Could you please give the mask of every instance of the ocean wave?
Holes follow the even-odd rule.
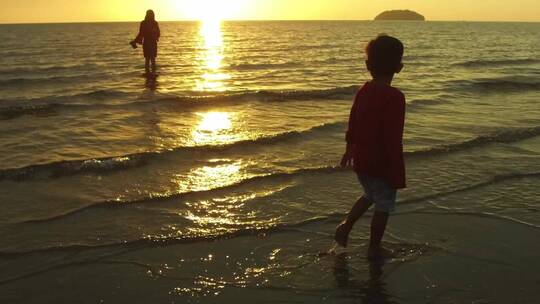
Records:
[[[442,57],[440,55],[432,54],[424,54],[422,55],[419,54],[415,55],[404,55],[403,58],[404,61],[414,61],[419,59],[423,60],[427,59],[440,58]]]
[[[194,102],[226,102],[238,100],[245,101],[276,101],[299,100],[304,100],[340,98],[352,98],[360,86],[355,85],[317,90],[292,90],[270,91],[266,90],[241,92],[237,93],[229,93],[216,95],[198,96],[161,96],[152,102],[178,102],[185,101],[193,103]]]
[[[503,78],[495,78],[493,79],[462,80],[457,81],[453,81],[452,84],[461,87],[467,87],[475,91],[479,90],[483,91],[500,92],[512,92],[533,91],[540,90],[540,82],[538,82],[538,79],[531,79],[523,78],[525,79]]]
[[[4,69],[0,69],[0,74],[5,75],[15,74],[16,75],[25,74],[34,75],[43,73],[45,75],[49,75],[56,72],[62,73],[67,71],[70,72],[74,70],[78,71],[91,68],[99,68],[99,65],[91,63],[85,63],[83,64],[77,63],[76,64],[56,66],[56,65],[25,67],[19,67]]]
[[[0,99],[0,111],[7,109],[19,107],[23,108],[26,107],[30,107],[39,105],[44,106],[57,103],[62,105],[66,102],[66,106],[71,106],[71,102],[76,101],[84,101],[89,99],[92,103],[86,105],[93,106],[95,101],[99,99],[103,100],[120,97],[134,96],[132,93],[116,90],[99,89],[101,90],[97,90],[67,95],[55,95],[37,98],[25,99]],[[82,106],[85,104],[76,104]]]
[[[526,82],[507,80],[495,80],[493,81],[487,80],[485,81],[478,81],[474,83],[474,86],[494,91],[514,91],[535,90],[540,90],[540,82]]]
[[[0,100],[0,119],[12,119],[20,116],[38,114],[49,112],[62,109],[103,107],[112,106],[118,106],[118,103],[105,103],[115,99],[119,99],[133,96],[133,94],[121,91],[113,90],[96,90],[94,91],[70,95],[51,96],[40,98],[28,99]]]
[[[308,50],[316,49],[314,50],[330,49],[337,48],[343,46],[342,44],[330,43],[326,43],[324,44],[316,44],[308,45],[310,44],[302,45],[294,45],[289,48],[285,48],[282,50],[289,51]]]
[[[242,71],[245,70],[270,70],[275,69],[292,68],[300,66],[300,64],[296,62],[286,62],[284,63],[270,63],[248,64],[250,63],[240,64],[231,65],[230,64],[229,69]]]
[[[37,84],[60,83],[68,81],[75,79],[87,78],[87,75],[76,75],[72,76],[54,76],[50,77],[32,78],[13,78],[0,80],[0,88],[17,87],[22,86],[20,85]]]
[[[102,174],[109,172],[132,168],[144,165],[146,158],[149,156],[145,154],[134,154],[125,156],[104,158],[100,158],[84,160],[70,160],[26,166],[25,167],[0,170],[0,181],[5,180],[21,181],[31,178],[38,177],[55,178],[85,173]]]
[[[330,132],[345,129],[345,124],[342,122],[336,122],[319,125],[306,130],[298,131],[292,131],[250,139],[240,141],[225,145],[184,146],[168,150],[149,152],[145,152],[112,157],[81,160],[69,160],[44,164],[39,164],[23,167],[6,169],[0,170],[0,181],[5,180],[21,181],[36,177],[47,178],[55,178],[80,174],[105,174],[111,172],[133,168],[145,165],[147,161],[165,154],[176,153],[187,153],[191,152],[196,153],[213,152],[236,148],[243,149],[249,146],[266,145],[284,142],[292,139],[301,138],[309,134],[324,131]]]
[[[142,166],[152,159],[161,157],[166,154],[177,153],[212,153],[234,149],[239,149],[243,150],[247,147],[252,146],[267,145],[283,143],[292,140],[302,139],[311,134],[322,132],[337,132],[344,131],[346,127],[345,122],[335,122],[321,125],[302,131],[292,131],[240,141],[225,145],[184,146],[168,150],[138,153],[112,157],[81,160],[69,160],[51,163],[32,165],[24,167],[0,170],[0,181],[4,180],[21,181],[34,178],[55,178],[81,174],[104,174]],[[489,135],[479,136],[469,140],[452,144],[432,147],[424,150],[410,151],[405,152],[405,157],[421,157],[451,153],[478,147],[493,143],[511,143],[535,137],[540,135],[540,126],[528,128],[516,128],[500,131]]]
[[[293,223],[282,223],[263,226],[239,228],[230,232],[218,232],[208,235],[188,235],[179,237],[161,236],[146,237],[127,241],[94,245],[81,245],[77,244],[61,246],[42,248],[34,250],[14,252],[0,252],[0,257],[14,258],[30,254],[56,251],[87,250],[121,246],[130,248],[159,246],[160,247],[188,243],[205,242],[223,239],[228,239],[248,235],[256,235],[260,233],[270,233],[291,231],[295,231],[303,226],[320,222],[331,222],[340,220],[344,214],[338,213],[333,213],[311,218],[301,221]],[[463,187],[445,192],[441,192],[407,200],[400,201],[399,204],[415,204],[459,193],[473,190],[491,185],[522,178],[536,178],[540,177],[540,172],[530,172],[526,173],[517,173],[495,176],[485,181]],[[145,200],[118,203],[117,201],[105,202],[75,210],[71,212],[50,218],[33,220],[28,221],[16,224],[27,224],[49,222],[68,217],[89,209],[100,208],[120,208],[126,206],[126,204],[156,203],[165,199],[180,198],[179,194],[172,197],[149,198]],[[322,168],[310,170],[299,170],[299,174],[317,172],[317,173],[328,172],[335,172],[338,168]],[[532,225],[528,223],[514,220],[513,222],[539,228],[537,225]],[[258,177],[255,179],[265,178],[267,177]],[[407,214],[411,212],[405,212],[400,214]],[[215,190],[204,191],[206,192],[215,191]],[[228,186],[235,187],[239,185]]]
[[[307,62],[309,64],[319,64],[323,63],[328,64],[347,63],[349,63],[353,64],[358,62],[362,62],[360,60],[362,59],[358,58],[342,58],[332,57],[330,58],[318,60],[315,60]]]
[[[66,252],[88,250],[104,249],[114,247],[118,247],[134,249],[152,247],[163,247],[175,245],[214,241],[252,235],[258,235],[262,233],[271,233],[295,231],[299,228],[303,226],[318,222],[323,222],[329,219],[327,216],[320,216],[293,223],[282,223],[263,226],[239,228],[235,230],[227,232],[216,232],[212,234],[208,234],[203,236],[197,234],[181,236],[154,236],[108,243],[92,245],[77,244],[54,246],[25,251],[5,251],[0,253],[0,258],[17,258],[32,254],[48,252]]]
[[[536,64],[540,63],[540,60],[531,58],[524,58],[520,59],[511,59],[489,60],[484,60],[480,59],[454,63],[453,66],[469,67],[473,68],[474,67],[489,67],[506,66],[525,65],[532,64]]]
[[[17,77],[4,79],[0,79],[0,88],[16,88],[23,87],[31,85],[39,85],[58,84],[75,83],[86,82],[97,79],[102,79],[105,74],[98,72],[99,73],[88,74],[90,73],[81,74],[77,74],[50,76],[36,77],[34,76],[29,78],[27,77]]]
[[[517,179],[532,178],[540,178],[540,172],[526,172],[524,173],[514,173],[502,175],[498,175],[491,178],[490,179],[473,184],[468,185],[464,187],[444,192],[440,192],[432,194],[410,199],[405,200],[398,202],[401,204],[412,204],[419,203],[425,201],[432,200],[451,195],[461,193],[478,189],[492,185],[501,183]]]
[[[114,200],[99,202],[86,206],[74,209],[65,213],[45,218],[27,220],[16,224],[22,224],[41,223],[55,221],[69,217],[89,210],[98,209],[110,209],[123,208],[127,206],[137,205],[154,204],[166,201],[184,199],[193,199],[220,191],[236,189],[243,186],[254,184],[259,184],[262,182],[279,181],[286,182],[302,176],[310,176],[318,174],[331,174],[341,172],[349,171],[349,169],[336,166],[300,169],[289,172],[282,172],[256,176],[242,180],[233,184],[207,190],[195,191],[163,195],[155,195],[134,200],[122,201]],[[464,192],[515,179],[530,178],[536,178],[540,177],[540,172],[528,172],[526,173],[515,173],[495,176],[485,181],[463,187],[445,192],[440,192],[416,198],[400,201],[400,204],[411,204],[418,203],[423,201],[435,199],[453,194]]]
[[[20,100],[0,100],[0,113],[0,120],[14,119],[26,115],[40,115],[62,110],[76,109],[85,110],[96,108],[101,109],[110,107],[115,108],[140,107],[160,105],[167,106],[177,106],[183,109],[209,106],[222,106],[253,101],[282,102],[293,101],[312,100],[347,99],[352,99],[359,87],[353,86],[317,90],[277,91],[262,91],[209,95],[193,96],[160,95],[152,99],[140,99],[135,95],[127,92],[112,90],[99,90],[91,92],[66,96],[54,96],[29,100],[25,102]],[[422,106],[430,104],[448,103],[447,99],[441,97],[432,99],[414,99],[409,102],[409,107]],[[124,102],[110,102],[110,100],[124,100]]]
[[[496,143],[510,143],[519,141],[530,138],[536,137],[540,135],[540,125],[535,127],[527,128],[515,128],[499,131],[489,135],[479,136],[463,142],[452,144],[433,147],[428,149],[409,152],[404,152],[408,156],[417,157],[424,156],[435,155],[459,151],[482,146],[487,144]]]
[[[182,96],[162,94],[150,99],[142,99],[134,93],[112,90],[99,90],[80,94],[64,96],[53,96],[29,100],[0,100],[0,113],[0,119],[12,119],[24,115],[31,115],[54,110],[75,108],[84,109],[111,107],[133,107],[153,105],[178,106],[185,108],[193,107],[227,105],[252,101],[267,102],[340,99],[351,99],[359,87],[353,85],[344,87],[316,90],[267,91],[254,91],[235,93],[230,93],[198,96],[195,91],[192,95]],[[127,99],[124,103],[110,102],[119,98]]]
[[[411,108],[411,107],[415,107],[417,106],[422,107],[427,105],[446,104],[450,102],[449,100],[444,97],[436,97],[438,98],[424,99],[413,99],[407,103],[407,110]]]
[[[308,51],[313,50],[317,50],[332,49],[344,46],[342,44],[328,43],[324,43],[322,44],[295,44],[286,46],[282,45],[275,46],[271,48],[259,48],[251,49],[251,53],[268,53],[289,52]]]
[[[8,120],[17,118],[21,116],[28,115],[42,115],[46,114],[55,113],[57,108],[61,106],[61,105],[54,103],[53,104],[41,105],[16,106],[9,107],[5,107],[0,109],[0,120]]]
[[[156,195],[145,197],[139,199],[122,201],[114,200],[98,202],[93,204],[74,209],[70,211],[50,217],[44,218],[27,220],[19,223],[24,224],[50,222],[69,217],[89,210],[98,209],[108,209],[123,208],[126,206],[152,204],[166,201],[190,198],[211,194],[220,191],[236,189],[243,186],[254,184],[258,184],[264,181],[288,181],[303,175],[322,174],[328,174],[346,170],[338,167],[320,167],[316,168],[300,169],[289,172],[282,172],[256,176],[242,180],[232,184],[212,189],[185,192],[162,195]]]

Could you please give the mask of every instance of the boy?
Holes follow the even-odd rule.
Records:
[[[363,85],[356,95],[350,114],[348,129],[346,136],[347,146],[346,151],[341,161],[341,166],[354,165],[354,169],[363,188],[365,193],[355,204],[345,220],[337,228],[335,234],[335,241],[343,247],[347,246],[348,236],[354,224],[371,206],[376,205],[371,224],[371,231],[370,242],[367,256],[371,259],[391,256],[391,252],[381,247],[381,241],[384,234],[390,212],[394,211],[396,200],[397,189],[405,188],[405,171],[402,142],[405,113],[405,98],[402,92],[391,86],[394,75],[403,69],[402,58],[404,50],[403,44],[396,38],[385,35],[381,35],[369,42],[366,50],[367,56],[366,65],[373,79]]]

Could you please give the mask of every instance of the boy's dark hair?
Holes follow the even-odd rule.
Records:
[[[368,67],[372,75],[392,75],[400,71],[404,48],[402,42],[396,38],[383,34],[381,34],[369,42],[366,48]]]

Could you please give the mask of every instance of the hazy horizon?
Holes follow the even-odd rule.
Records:
[[[157,19],[163,21],[225,20],[238,21],[325,20],[360,20],[358,21],[371,20],[380,13],[387,10],[406,9],[415,11],[425,16],[428,21],[513,22],[540,22],[540,2],[533,0],[524,0],[511,2],[502,0],[488,0],[478,3],[462,0],[441,0],[436,2],[424,0],[383,0],[375,2],[351,0],[340,0],[336,1],[322,0],[258,0],[254,1],[242,0],[167,0],[158,1],[142,0],[135,1],[121,0],[106,1],[96,0],[90,3],[79,0],[21,0],[17,2],[5,4],[0,14],[0,24],[51,23],[123,22],[140,21],[148,8],[156,10]]]
[[[396,21],[411,22],[461,22],[484,23],[540,23],[540,21],[501,20],[430,20],[428,19],[424,21],[404,20],[384,20],[362,19],[227,19],[219,21],[226,22],[342,22],[367,22],[371,21],[378,22],[392,22]],[[0,22],[0,25],[24,25],[55,24],[96,24],[101,23],[105,24],[112,23],[139,23],[142,19],[138,20],[129,20],[107,21],[96,20],[82,21],[67,21],[35,22],[5,22],[7,23]],[[185,19],[181,20],[157,20],[157,21],[166,23],[183,22],[200,22],[203,20],[195,19]]]
[[[232,20],[221,20],[224,22],[311,22],[326,22],[324,21],[333,22],[361,22],[374,21],[376,20],[362,19],[291,19],[284,19],[280,20],[274,19],[260,19],[256,20],[250,19],[236,19]],[[93,23],[101,23],[105,24],[110,23],[134,23],[142,21],[140,20],[130,20],[108,21],[101,21],[70,21],[64,22],[60,21],[56,22],[8,22],[4,23],[0,22],[0,25],[25,25],[54,24],[64,24]],[[413,21],[407,20],[397,20],[395,21],[412,22],[461,22],[484,23],[539,23],[540,21],[525,21],[507,20],[503,21],[491,20],[440,20]],[[157,20],[160,22],[201,22],[201,20],[193,19],[187,19],[183,20]],[[375,22],[392,22],[392,20],[383,20]]]

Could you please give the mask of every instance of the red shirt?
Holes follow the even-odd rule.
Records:
[[[351,111],[346,139],[348,144],[352,144],[356,147],[353,153],[355,171],[359,174],[382,179],[389,183],[397,189],[406,188],[404,159],[403,155],[403,136],[405,113],[405,97],[402,92],[390,86],[368,82],[357,92]]]

